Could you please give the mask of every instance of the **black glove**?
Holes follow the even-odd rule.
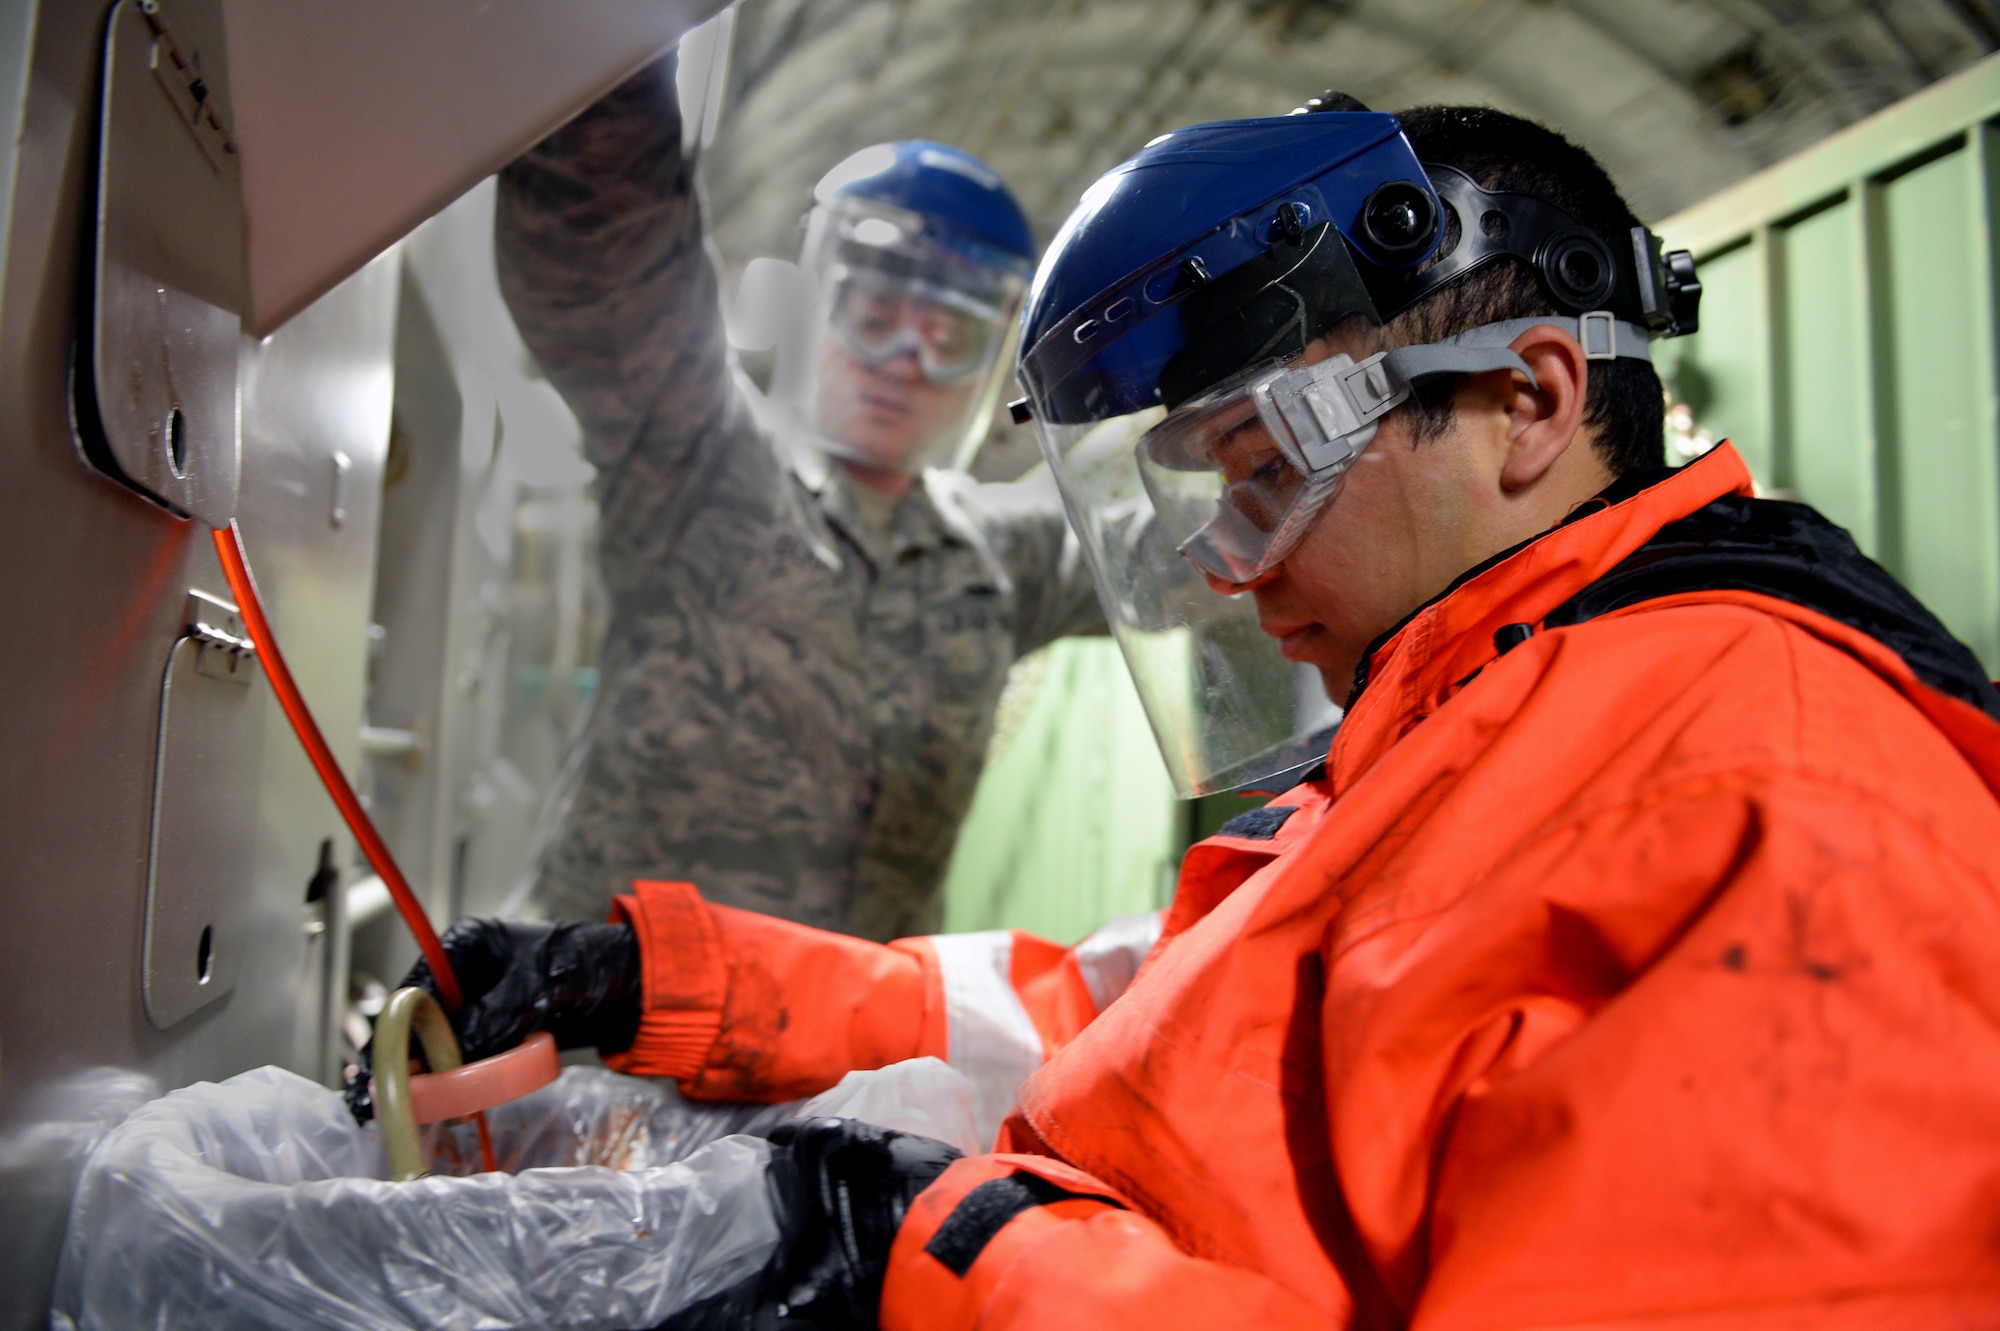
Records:
[[[806,1119],[783,1124],[769,1137],[776,1149],[765,1177],[780,1231],[779,1248],[765,1268],[735,1286],[686,1307],[655,1331],[734,1331],[738,1328],[867,1331],[876,1327],[890,1249],[910,1205],[962,1152],[938,1141],[850,1120]]]
[[[630,925],[526,922],[467,916],[456,921],[440,939],[457,977],[464,1004],[450,1019],[466,1063],[511,1049],[535,1031],[550,1031],[560,1048],[595,1046],[609,1054],[629,1047],[636,1035],[642,1007],[642,969],[636,937]],[[368,1084],[372,1069],[372,1040],[346,1084],[346,1101],[358,1124],[374,1117]],[[437,996],[439,991],[427,961],[420,959],[404,978],[401,987],[417,986]]]

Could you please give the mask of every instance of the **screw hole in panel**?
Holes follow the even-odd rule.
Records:
[[[170,466],[177,477],[185,477],[187,445],[185,417],[179,407],[170,410],[167,422],[167,438]]]

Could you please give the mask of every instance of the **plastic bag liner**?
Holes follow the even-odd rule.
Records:
[[[791,1109],[786,1116],[844,1118],[858,1120],[943,1141],[970,1155],[990,1150],[993,1142],[983,1139],[975,1124],[973,1086],[963,1074],[935,1057],[921,1057],[876,1070],[848,1073],[835,1087]]]
[[[54,1291],[52,1325],[60,1331],[196,1325],[211,1328],[644,1328],[761,1267],[778,1238],[761,1177],[771,1149],[758,1135],[800,1113],[862,1118],[976,1148],[965,1078],[933,1058],[851,1076],[812,1102],[774,1106],[689,1103],[669,1085],[573,1066],[553,1085],[488,1113],[498,1160],[506,1172],[457,1176],[475,1156],[469,1128],[427,1130],[432,1177],[390,1184],[378,1129],[356,1127],[337,1093],[275,1067],[184,1088],[137,1110],[97,1145],[77,1186]]]

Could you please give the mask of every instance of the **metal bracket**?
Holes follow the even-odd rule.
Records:
[[[120,0],[108,20],[100,117],[94,270],[82,364],[73,377],[79,443],[87,461],[173,510],[219,527],[235,512],[240,466],[238,360],[246,285],[240,158],[232,132],[222,15],[219,0]]]
[[[198,652],[195,668],[200,675],[226,682],[248,685],[255,672],[255,646],[247,635],[238,607],[206,593],[191,588],[187,601],[186,636],[195,643]]]

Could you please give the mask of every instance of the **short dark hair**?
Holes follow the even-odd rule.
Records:
[[[1396,113],[1420,162],[1457,168],[1485,189],[1527,193],[1556,204],[1618,248],[1638,221],[1601,165],[1589,152],[1544,126],[1488,108],[1426,106]],[[1480,266],[1390,320],[1386,330],[1393,345],[1430,342],[1494,321],[1559,312],[1535,271],[1520,259],[1505,257]],[[1583,418],[1595,431],[1597,449],[1614,475],[1663,462],[1664,395],[1654,366],[1632,358],[1591,364]],[[1457,377],[1422,384],[1407,406],[1418,441],[1436,437],[1450,425]],[[1448,253],[1458,238],[1453,218],[1439,254]]]

